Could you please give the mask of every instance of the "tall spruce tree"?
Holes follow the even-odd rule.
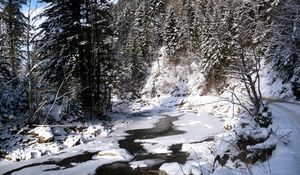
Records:
[[[146,1],[142,0],[137,3],[134,1],[129,2],[127,1],[119,1],[117,8],[117,14],[119,14],[116,22],[117,34],[117,39],[115,43],[115,49],[117,52],[117,57],[122,60],[122,64],[120,72],[119,77],[121,88],[119,92],[122,96],[129,93],[131,98],[136,98],[140,97],[140,92],[142,88],[145,81],[147,69],[153,60],[153,56],[156,49],[160,48],[157,42],[161,42],[160,36],[162,37],[160,29],[157,28],[158,24],[157,22],[156,12],[162,13],[162,7],[161,1]],[[159,40],[154,40],[157,38]]]
[[[66,95],[69,94],[75,101],[79,101],[81,106],[87,112],[103,114],[110,106],[110,87],[112,66],[111,51],[111,47],[109,38],[112,34],[110,27],[110,16],[108,12],[108,2],[101,0],[69,0],[65,1],[51,0],[43,0],[50,5],[43,14],[47,19],[41,24],[43,38],[40,43],[42,43],[39,51],[41,62],[43,67],[42,71],[42,77],[56,88],[57,93]]]
[[[109,12],[109,5],[106,1],[92,0],[88,3],[86,3],[86,14],[85,18],[86,24],[83,30],[86,31],[85,39],[87,44],[83,47],[86,48],[85,60],[88,60],[88,64],[87,69],[88,71],[86,76],[88,80],[90,92],[88,93],[83,93],[85,99],[90,95],[90,98],[86,99],[87,101],[92,102],[89,104],[94,112],[101,111],[106,111],[110,110],[110,104],[111,88],[113,81],[114,77],[112,77],[115,66],[115,60],[112,59],[112,45],[110,38],[113,34],[110,22],[112,18]],[[102,110],[97,110],[98,107]]]
[[[175,55],[175,53],[179,48],[180,47],[179,40],[179,31],[178,22],[174,7],[170,7],[167,12],[165,25],[164,28],[164,44],[166,45],[167,53],[170,55]]]
[[[269,26],[268,30],[268,39],[266,44],[268,48],[266,54],[267,58],[269,62],[273,62],[275,70],[279,72],[279,76],[286,82],[290,80],[296,75],[300,77],[300,24],[299,20],[300,18],[299,6],[300,8],[300,2],[296,0],[290,0],[286,1],[281,1],[275,2],[271,1],[261,2],[261,10],[265,11],[267,17],[272,20],[265,26]]]
[[[139,98],[140,96],[139,92],[141,91],[142,86],[139,84],[143,84],[145,80],[146,76],[146,66],[149,62],[147,59],[149,52],[148,28],[147,24],[146,13],[146,2],[141,2],[135,11],[134,17],[134,21],[132,23],[132,32],[128,39],[129,40],[128,45],[129,52],[128,63],[129,69],[130,67],[129,74],[128,88],[128,92],[131,93],[131,98]]]
[[[0,16],[1,20],[1,36],[2,40],[1,44],[1,48],[2,64],[9,64],[9,68],[10,72],[13,76],[17,76],[20,67],[21,61],[23,57],[22,50],[21,50],[24,43],[24,33],[26,25],[26,21],[25,17],[21,11],[21,6],[26,4],[26,0],[2,0],[0,2],[1,12]]]
[[[185,52],[193,50],[192,49],[192,43],[193,37],[192,39],[193,33],[193,27],[194,17],[195,13],[190,0],[183,0],[181,5],[179,22],[180,30],[180,41],[179,41],[181,46],[182,46],[185,51]]]
[[[222,8],[222,1],[203,1],[201,5],[202,9],[202,13],[201,20],[203,21],[203,25],[201,35],[202,39],[201,48],[201,54],[203,65],[203,69],[205,77],[207,82],[206,86],[208,89],[215,88],[220,82],[224,78],[223,75],[225,64],[224,66],[225,57],[221,51],[222,49],[221,45],[223,44],[221,40],[225,31],[222,27],[224,23],[221,12]]]
[[[26,26],[26,19],[21,11],[21,7],[26,4],[27,0],[2,0],[0,3],[0,70],[0,93],[0,118],[6,120],[12,120],[17,119],[20,117],[25,117],[27,113],[28,107],[28,102],[26,90],[21,74],[22,66],[22,62],[24,58],[24,52],[23,48],[25,43],[25,36],[24,34]]]
[[[145,2],[149,4],[148,6],[149,6],[147,13],[148,18],[149,22],[149,39],[150,47],[149,49],[152,54],[154,54],[163,44],[163,38],[164,40],[163,33],[163,29],[164,23],[163,25],[165,14],[166,2],[163,0],[150,0]]]
[[[3,16],[2,10],[4,9],[1,9],[0,22],[0,79],[2,83],[5,82],[7,82],[11,76],[10,77],[11,73],[9,70],[9,61],[6,54],[7,53],[6,50],[7,50],[6,46],[7,36],[5,30],[5,25],[2,14]]]

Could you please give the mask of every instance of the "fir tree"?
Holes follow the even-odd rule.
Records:
[[[275,70],[279,72],[278,74],[286,83],[294,77],[294,75],[300,75],[300,37],[300,22],[299,24],[300,15],[299,10],[300,2],[296,0],[290,0],[286,1],[280,1],[276,3],[269,1],[265,2],[261,4],[261,8],[264,12],[267,18],[272,20],[272,22],[267,23],[268,29],[267,36],[272,36],[267,39],[267,50],[266,54],[268,62],[273,62]]]
[[[202,36],[201,53],[203,60],[204,75],[205,75],[207,83],[206,86],[209,89],[213,88],[217,88],[218,84],[224,79],[223,75],[225,66],[225,57],[221,51],[222,49],[222,44],[221,37],[223,37],[224,29],[220,27],[224,24],[223,23],[221,13],[220,13],[222,2],[218,1],[209,1],[203,5],[202,13],[203,13],[202,19],[203,21]]]
[[[149,33],[147,23],[148,22],[146,18],[146,5],[145,3],[141,3],[135,13],[135,18],[133,22],[131,41],[130,49],[129,66],[131,70],[130,71],[129,92],[131,92],[133,98],[139,98],[140,96],[139,92],[141,91],[141,87],[140,84],[143,84],[145,80],[146,76],[146,66],[149,61],[147,60],[149,52],[149,41],[148,37]]]
[[[110,27],[110,16],[108,12],[109,7],[107,2],[102,0],[92,0],[88,1],[78,0],[61,1],[53,0],[43,0],[50,4],[43,14],[48,19],[41,25],[43,37],[41,41],[42,45],[39,54],[43,67],[42,72],[43,78],[55,86],[57,93],[72,96],[73,100],[79,101],[81,105],[87,112],[104,114],[110,106],[110,89],[112,65],[110,40],[109,38],[112,34]]]
[[[164,30],[164,42],[166,46],[167,52],[170,55],[174,55],[175,53],[179,48],[179,32],[178,23],[174,8],[172,7],[170,7],[167,12],[165,25]]]
[[[2,9],[0,16],[2,25],[1,26],[1,30],[2,37],[1,35],[2,40],[1,45],[2,64],[6,64],[9,63],[9,67],[10,71],[13,76],[17,76],[18,70],[20,66],[23,55],[21,49],[24,43],[24,33],[26,25],[26,20],[24,16],[21,11],[21,6],[26,4],[26,0],[0,0],[0,5]]]
[[[149,3],[149,7],[146,16],[147,14],[149,26],[149,32],[150,38],[149,36],[150,49],[149,47],[150,53],[154,54],[163,44],[164,37],[162,36],[164,35],[163,30],[163,26],[165,11],[165,7],[166,5],[164,0],[149,0],[151,1],[146,1],[146,3]]]
[[[7,50],[5,45],[6,43],[7,36],[5,32],[5,26],[1,13],[0,20],[0,79],[2,83],[5,82],[9,81],[9,79],[11,76],[11,72],[9,70],[9,62],[6,53],[7,53],[6,50]]]
[[[192,8],[191,1],[189,0],[183,0],[181,5],[179,22],[180,30],[180,35],[179,33],[180,39],[180,43],[181,47],[183,47],[185,52],[189,51],[187,50],[192,50],[192,43],[193,37],[192,39],[193,31],[194,13],[194,9]]]

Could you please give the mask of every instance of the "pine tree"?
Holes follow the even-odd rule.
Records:
[[[162,36],[164,35],[163,30],[163,24],[165,12],[165,7],[166,5],[164,0],[150,0],[145,2],[150,4],[147,12],[147,16],[149,21],[149,32],[150,38],[149,36],[150,42],[149,40],[150,46],[150,53],[154,54],[163,44],[164,37]]]
[[[148,27],[148,23],[146,15],[146,3],[140,3],[135,13],[135,18],[132,24],[132,33],[130,45],[130,54],[129,61],[130,73],[129,90],[132,94],[132,98],[139,98],[140,96],[139,92],[140,92],[142,87],[141,84],[145,84],[144,83],[146,76],[146,69],[147,62],[149,65],[149,60],[147,60],[147,59],[149,55],[149,40],[148,36],[149,34]]]
[[[132,57],[131,57],[133,46],[133,23],[135,19],[136,8],[137,4],[133,1],[128,2],[124,0],[120,0],[114,9],[115,13],[114,15],[115,33],[114,32],[115,38],[113,43],[114,45],[114,51],[115,55],[114,56],[119,62],[116,79],[117,79],[116,86],[116,92],[121,98],[126,97],[127,93],[133,90],[129,88],[131,80],[131,65],[130,67]]]
[[[43,78],[47,79],[47,81],[52,82],[58,87],[68,77],[68,75],[74,71],[74,63],[83,55],[82,51],[79,46],[82,39],[82,34],[80,23],[80,5],[84,2],[80,0],[71,1],[45,0],[43,2],[50,4],[43,14],[47,19],[44,23],[41,24],[43,38],[38,42],[42,44],[39,51],[39,56],[43,62]]]
[[[9,120],[19,119],[21,117],[25,117],[27,113],[28,107],[28,101],[25,83],[23,81],[21,74],[22,62],[24,58],[24,53],[23,49],[25,42],[24,34],[26,26],[26,19],[21,10],[22,5],[26,5],[26,0],[2,0],[0,3],[0,82],[0,119]]]
[[[0,5],[2,9],[1,14],[0,13],[1,18],[2,26],[1,24],[2,44],[1,51],[2,59],[8,61],[3,61],[2,64],[6,64],[9,63],[9,68],[12,75],[15,76],[18,74],[18,70],[20,66],[22,57],[23,57],[22,50],[21,50],[24,43],[24,36],[23,34],[25,30],[26,25],[26,21],[25,17],[22,13],[21,10],[21,6],[26,4],[26,0],[2,0],[1,2],[0,0]]]
[[[91,105],[93,111],[98,112],[97,109],[99,107],[101,112],[109,111],[110,109],[111,88],[114,77],[112,76],[113,74],[115,61],[112,57],[111,42],[110,37],[114,34],[110,26],[110,22],[112,18],[108,11],[109,9],[109,4],[105,1],[101,1],[93,0],[87,7],[87,14],[91,13],[89,17],[87,15],[87,24],[92,24],[85,26],[89,26],[83,30],[87,31],[85,38],[87,40],[85,48],[89,48],[90,56],[86,55],[86,59],[90,63],[87,69],[90,71],[88,76],[90,80],[90,85],[91,93],[90,91],[91,98],[89,99],[91,102],[90,107]],[[86,98],[89,94],[84,94]]]
[[[185,52],[194,50],[193,49],[193,41],[195,40],[194,35],[195,32],[194,29],[195,26],[193,25],[195,21],[195,12],[191,0],[183,0],[181,5],[179,22],[180,30],[180,43],[181,47],[185,50]]]
[[[160,18],[163,13],[164,5],[161,0],[143,1],[119,1],[117,8],[117,13],[120,17],[117,20],[117,38],[115,46],[117,51],[117,57],[122,60],[122,66],[120,69],[120,74],[119,78],[121,87],[125,87],[119,91],[123,96],[126,92],[131,94],[130,97],[137,98],[140,96],[140,92],[146,77],[146,73],[154,57],[158,48],[161,47],[163,31],[161,27],[162,23]]]
[[[115,17],[114,21],[115,29],[115,34],[114,34],[116,37],[114,44],[115,44],[114,48],[116,53],[121,55],[123,56],[119,56],[123,58],[126,57],[126,47],[129,36],[131,32],[132,27],[132,23],[134,19],[134,13],[135,13],[130,3],[122,3],[125,1],[119,1],[117,7],[116,5],[114,10],[115,12],[114,18]]]
[[[42,77],[56,88],[56,93],[63,94],[63,96],[68,96],[77,102],[79,102],[86,112],[97,113],[104,114],[110,106],[110,91],[112,65],[111,52],[111,43],[109,38],[112,34],[110,27],[110,16],[108,12],[109,8],[108,3],[102,0],[91,0],[87,1],[81,0],[70,0],[66,1],[50,0],[43,0],[50,4],[43,14],[48,19],[41,25],[43,37],[39,43],[43,43],[39,52],[43,67],[42,72]]]
[[[268,23],[269,28],[267,29],[269,37],[267,41],[267,47],[268,47],[266,55],[269,62],[273,62],[275,70],[279,72],[278,76],[282,78],[285,83],[292,79],[294,75],[300,75],[300,53],[300,25],[299,21],[300,17],[299,9],[300,5],[300,2],[296,0],[289,0],[287,1],[279,1],[275,3],[271,1],[267,1],[261,5],[265,12],[268,18],[273,21]]]
[[[167,53],[170,55],[175,55],[176,52],[179,48],[180,47],[179,42],[179,32],[178,23],[174,8],[172,7],[170,7],[167,12],[165,25],[164,28],[164,42],[166,46]]]
[[[1,12],[0,19],[0,79],[2,83],[5,82],[9,81],[9,79],[11,76],[11,72],[9,70],[9,62],[6,54],[6,50],[7,50],[5,45],[7,40],[7,36],[5,32],[5,25],[3,19],[2,14]]]
[[[209,1],[207,2],[203,2],[202,6],[202,12],[203,16],[202,17],[203,24],[201,35],[202,40],[201,49],[201,53],[203,60],[204,73],[207,82],[206,87],[208,90],[212,88],[219,88],[217,87],[224,78],[224,69],[226,66],[226,57],[222,51],[223,46],[222,39],[223,36],[226,31],[222,27],[224,23],[221,12],[222,8],[222,1]]]

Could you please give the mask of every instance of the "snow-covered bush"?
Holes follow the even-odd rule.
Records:
[[[71,98],[67,96],[55,99],[56,98],[54,93],[50,93],[48,94],[44,94],[40,100],[39,98],[39,101],[36,113],[34,117],[34,123],[46,123],[50,124],[55,123],[60,123],[69,122],[77,119],[83,116],[82,112],[83,110],[79,103]]]
[[[271,155],[276,146],[278,140],[274,134],[271,128],[269,127],[272,121],[271,118],[271,114],[266,107],[264,111],[260,117],[254,118],[245,113],[240,115],[240,120],[238,125],[234,129],[233,127],[233,132],[224,134],[221,138],[217,143],[217,148],[215,162],[215,166],[217,162],[222,166],[227,165],[225,166],[239,167],[241,166],[246,167],[255,163],[259,161],[264,161],[268,159]],[[265,126],[263,128],[260,123],[255,120],[260,119],[264,121]]]
[[[291,84],[292,85],[292,89],[293,93],[297,100],[300,100],[300,78],[298,77],[294,79]]]
[[[260,127],[266,128],[269,127],[270,124],[272,124],[272,114],[269,110],[268,112],[268,107],[263,105],[262,109],[263,110],[259,112],[258,116],[255,116],[254,120],[260,125]]]
[[[1,121],[5,120],[5,121],[9,120],[13,120],[17,118],[24,117],[25,117],[27,112],[28,106],[27,95],[28,95],[24,84],[20,84],[16,86],[8,85],[4,85],[0,86],[0,117]]]

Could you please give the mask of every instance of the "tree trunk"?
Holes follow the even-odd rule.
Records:
[[[33,121],[33,102],[32,81],[32,62],[31,58],[30,43],[30,37],[31,19],[31,0],[28,0],[28,14],[27,19],[28,17],[26,32],[26,39],[27,57],[27,62],[28,80],[28,103],[29,107],[28,114],[28,124],[30,124],[31,125]]]

